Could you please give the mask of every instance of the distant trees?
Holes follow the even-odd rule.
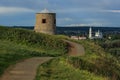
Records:
[[[106,49],[113,48],[120,48],[120,40],[114,40],[112,41],[106,41],[103,45],[102,43],[102,47]]]

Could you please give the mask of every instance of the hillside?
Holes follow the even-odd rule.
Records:
[[[36,57],[51,56],[55,57],[55,58],[39,66],[37,71],[36,80],[120,80],[120,62],[112,55],[105,52],[103,48],[101,48],[98,44],[93,41],[90,40],[80,41],[71,40],[64,36],[55,36],[36,33],[35,32],[30,30],[20,29],[10,28],[0,27],[0,75],[11,65],[15,64],[19,61],[27,58]],[[65,54],[67,54],[69,49],[68,48],[69,44],[62,40],[64,40],[65,39],[74,42],[77,44],[81,44],[85,49],[85,54],[81,56],[75,57],[69,56]]]
[[[36,80],[48,80],[46,79],[53,80],[60,80],[64,79],[69,80],[120,80],[120,62],[113,56],[104,51],[100,46],[96,44],[92,41],[87,40],[85,41],[73,41],[75,42],[83,45],[85,49],[85,53],[87,53],[83,56],[77,57],[64,57],[56,58],[56,60],[51,60],[50,62],[46,63],[45,63],[39,67],[38,72],[38,76],[37,74]],[[58,66],[53,66],[56,65]]]
[[[116,37],[115,41],[114,39],[113,40],[107,40],[104,43],[103,42],[100,42],[100,44],[105,49],[105,51],[109,52],[111,55],[115,56],[116,58],[118,58],[118,60],[120,60],[120,34],[119,37]],[[118,38],[118,39],[117,39]]]
[[[51,35],[39,34],[32,31],[27,30],[23,29],[16,29],[12,28],[0,27],[0,76],[3,72],[9,65],[14,64],[15,64],[17,60],[18,61],[24,59],[37,56],[58,56],[65,55],[67,52],[67,45],[68,47],[67,43],[64,42],[59,38]]]

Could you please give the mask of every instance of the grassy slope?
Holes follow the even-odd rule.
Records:
[[[37,79],[35,80],[49,80],[47,79],[56,80],[62,80],[64,78],[67,80],[119,80],[120,78],[120,62],[114,57],[108,54],[99,46],[93,42],[91,41],[74,41],[81,44],[85,47],[86,53],[86,55],[79,57],[64,57],[63,59],[65,60],[61,60],[63,58],[58,59],[59,60],[54,60],[50,62],[46,65],[46,64],[41,65],[38,70],[38,72]],[[58,66],[62,66],[62,68],[60,67]],[[62,63],[59,62],[63,61],[62,62]],[[58,76],[61,75],[63,76]],[[66,65],[67,63],[67,67]],[[69,66],[71,67],[68,67]],[[58,74],[59,73],[61,74]]]
[[[53,80],[59,80],[63,79],[70,80],[93,80],[102,80],[106,79],[107,76],[110,80],[110,78],[114,80],[119,80],[120,74],[120,62],[117,61],[114,57],[110,55],[106,55],[102,48],[92,42],[88,41],[79,41],[78,43],[82,44],[85,47],[86,51],[86,55],[81,57],[61,57],[51,61],[42,65],[38,70],[37,80],[40,78],[44,80],[50,79]],[[0,27],[0,74],[4,73],[3,72],[9,65],[17,63],[16,62],[16,61],[34,56],[55,56],[64,55],[67,51],[67,44],[61,40],[59,39],[62,37],[57,37],[49,35],[39,34],[35,33],[32,31],[25,30],[21,29],[16,29],[6,28]],[[42,73],[41,71],[42,69]]]
[[[118,38],[111,40],[113,39],[109,40],[105,40],[104,42],[99,42],[99,43],[105,50],[106,51],[110,53],[112,55],[116,57],[120,60],[120,39],[119,35],[115,37],[117,37]]]
[[[67,52],[66,49],[67,51],[66,47],[67,49],[67,44],[61,40],[61,39],[51,35],[39,34],[32,31],[21,29],[16,29],[6,28],[0,27],[0,39],[3,40],[7,40],[18,43],[19,44],[25,45],[35,48],[45,49],[46,50],[50,53],[52,51],[53,53],[53,51],[57,54],[59,55],[64,54]]]
[[[103,80],[105,79],[101,77],[93,74],[89,72],[86,70],[80,70],[75,68],[68,63],[67,64],[66,58],[56,58],[56,59],[49,61],[51,62],[45,63],[39,67],[37,77],[36,75],[36,80]]]
[[[28,49],[23,47],[22,45],[18,45],[14,43],[8,41],[4,41],[0,40],[0,76],[3,72],[9,65],[17,63],[15,62],[22,59],[28,58],[32,56],[33,52],[29,50]],[[34,54],[36,54],[35,52]]]
[[[107,53],[99,46],[93,42],[91,41],[79,41],[78,43],[82,44],[85,48],[86,50],[86,55],[80,58],[71,58],[69,62],[75,67],[80,68],[84,70],[87,70],[95,74],[104,76],[105,77],[109,77],[109,79],[115,80],[119,80],[120,78],[120,62],[113,56]],[[78,64],[76,63],[77,61],[78,63]]]
[[[59,39],[61,38],[57,38],[54,36],[42,34],[38,34],[32,31],[30,31],[22,29],[14,29],[10,28],[0,27],[0,76],[3,72],[9,65],[14,64],[15,64],[17,60],[18,61],[23,59],[32,57],[37,56],[59,56],[64,55],[67,51],[67,44],[61,40]]]

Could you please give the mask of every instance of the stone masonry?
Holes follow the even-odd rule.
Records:
[[[56,14],[54,13],[37,13],[36,16],[36,23],[34,28],[35,32],[38,32],[47,34],[51,34],[51,35],[55,34],[56,30]]]

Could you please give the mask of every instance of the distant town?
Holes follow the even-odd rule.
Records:
[[[119,35],[120,33],[120,28],[118,27],[90,27],[90,26],[76,27],[72,26],[74,27],[63,27],[57,26],[56,29],[56,34],[61,35],[65,35],[70,37],[70,38],[78,40],[90,38],[91,39],[100,39],[106,37],[110,39],[112,37],[109,35],[117,35],[115,34]],[[11,26],[14,28],[20,28],[29,29],[33,30],[34,28],[34,26]]]

